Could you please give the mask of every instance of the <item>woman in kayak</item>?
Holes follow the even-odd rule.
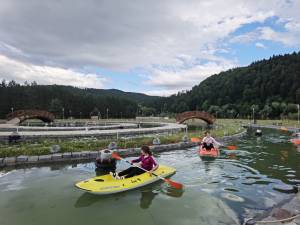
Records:
[[[146,170],[150,172],[151,173],[157,169],[159,165],[158,165],[153,157],[149,147],[147,146],[142,146],[141,149],[141,156],[137,159],[131,161],[131,162],[133,165],[133,167],[131,167],[125,170],[118,173],[111,173],[111,175],[117,179],[122,179],[129,178],[134,176],[139,175],[145,172],[144,170]]]
[[[222,144],[218,142],[212,137],[211,138],[210,133],[211,132],[207,131],[203,134],[205,134],[205,136],[202,140],[201,145],[202,143],[202,148],[204,148],[209,151],[213,148],[215,147],[213,146],[222,146]]]

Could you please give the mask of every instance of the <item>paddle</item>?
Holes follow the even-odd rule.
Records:
[[[182,189],[183,187],[184,186],[180,183],[175,182],[169,179],[164,178],[154,173],[150,173],[157,177],[161,179],[169,184],[173,187],[177,189]],[[132,163],[120,157],[117,153],[113,152],[111,156],[117,160],[122,160],[132,165]],[[149,172],[149,171],[137,166],[139,168],[145,171],[145,172]]]
[[[229,150],[236,150],[237,148],[237,146],[233,145],[229,145],[227,146],[223,146],[225,147]],[[191,140],[191,142],[196,142],[197,143],[201,142],[200,138],[194,137],[192,137]]]

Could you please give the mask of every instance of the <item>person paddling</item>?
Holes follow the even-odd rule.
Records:
[[[145,170],[149,171],[151,173],[157,169],[159,165],[157,163],[152,155],[152,152],[151,152],[149,147],[147,146],[142,146],[141,149],[141,156],[137,159],[131,161],[131,162],[133,165],[133,166],[125,170],[118,173],[110,173],[114,178],[119,179],[123,179],[128,178],[145,173],[144,169]],[[136,165],[140,167],[142,168],[140,168],[136,167],[134,163],[138,163]],[[143,168],[144,170],[140,169]]]
[[[215,147],[213,146],[222,146],[222,144],[218,142],[212,137],[211,138],[210,133],[211,132],[207,131],[203,134],[205,134],[205,136],[202,140],[201,145],[202,143],[202,148],[204,148],[209,151],[213,148]]]

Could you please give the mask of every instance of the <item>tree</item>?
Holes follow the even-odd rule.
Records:
[[[62,110],[63,106],[61,100],[60,100],[56,98],[54,99],[52,99],[50,105],[50,109],[48,110],[56,115],[58,115]]]

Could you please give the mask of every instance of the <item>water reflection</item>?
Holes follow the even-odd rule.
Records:
[[[156,195],[157,195],[159,194],[151,190],[147,190],[149,191],[141,191],[140,206],[140,208],[145,209],[149,208],[152,203],[152,202]]]
[[[97,203],[110,204],[112,200],[113,201],[119,201],[127,197],[131,194],[140,192],[139,206],[143,209],[148,209],[151,205],[155,197],[159,195],[159,194],[163,194],[171,197],[178,198],[182,197],[182,196],[184,192],[183,190],[179,190],[171,187],[165,186],[161,187],[156,185],[157,186],[152,186],[145,188],[141,188],[138,190],[134,190],[126,192],[117,193],[112,195],[101,195],[103,196],[87,193],[83,193],[77,200],[74,205],[75,208],[89,207],[90,206]]]

